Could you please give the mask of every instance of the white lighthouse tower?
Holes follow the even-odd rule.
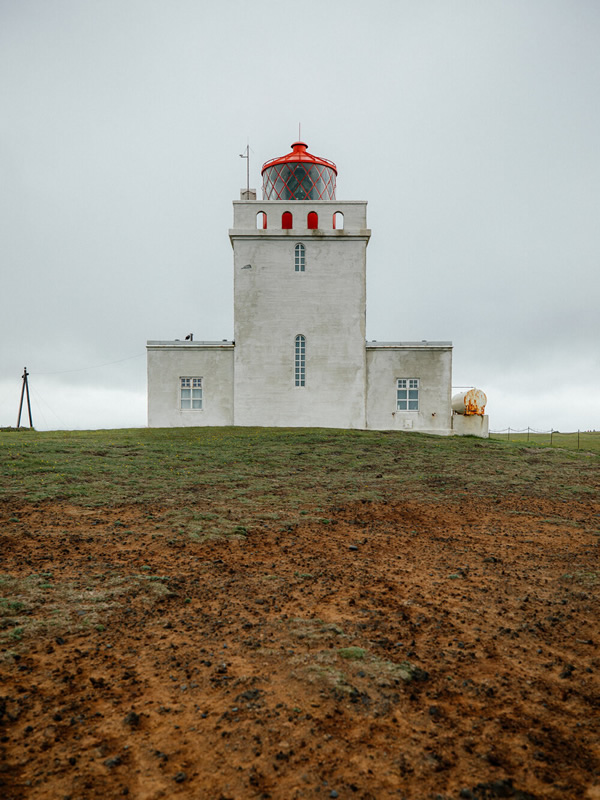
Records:
[[[365,340],[366,294],[366,248],[371,233],[366,226],[366,202],[340,202],[336,200],[336,164],[308,152],[306,143],[294,142],[291,153],[267,162],[262,168],[263,200],[245,199],[234,203],[234,225],[229,233],[234,253],[234,316],[235,366],[234,371],[235,425],[315,426],[353,428],[366,428],[366,363]]]

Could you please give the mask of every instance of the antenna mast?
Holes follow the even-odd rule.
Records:
[[[22,389],[21,393],[18,417],[17,426],[17,430],[20,426],[21,414],[22,412],[24,396],[26,394],[27,403],[30,428],[33,428],[31,409],[29,390],[28,383],[28,374],[26,367],[24,367],[24,372],[22,378]]]
[[[243,158],[247,160],[247,185],[246,190],[248,194],[250,188],[249,183],[249,155],[250,151],[249,144],[248,142],[245,151],[245,153],[239,154],[241,158]]]

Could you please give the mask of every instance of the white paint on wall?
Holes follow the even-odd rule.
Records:
[[[452,433],[450,402],[451,392],[452,344],[448,342],[431,342],[383,343],[367,343],[367,427],[380,430],[409,429],[445,435]],[[397,381],[401,378],[408,379],[415,378],[419,380],[419,411],[398,410],[396,399]]]
[[[366,248],[370,234],[366,227],[366,203],[350,203],[301,201],[234,203],[234,227],[230,232],[234,255],[235,425],[313,426],[351,428],[365,428],[365,412],[366,359],[365,351],[366,283]],[[306,380],[304,386],[295,386],[295,338],[304,335],[306,344]],[[305,247],[305,271],[295,271],[295,248],[298,243]],[[257,210],[267,212],[267,230],[251,228]],[[311,210],[318,214],[320,227],[314,231],[307,228],[307,216]],[[344,213],[344,230],[333,230],[333,214]],[[282,214],[292,213],[294,228],[282,231]]]
[[[474,415],[466,416],[462,414],[454,413],[452,417],[453,429],[453,434],[461,436],[469,435],[484,438],[489,438],[489,419],[488,415]]]
[[[233,425],[233,342],[148,341],[147,345],[148,371],[148,426],[153,427],[202,426],[211,425],[220,426]],[[181,409],[180,396],[180,377],[202,377],[203,404],[201,410],[191,409]]]

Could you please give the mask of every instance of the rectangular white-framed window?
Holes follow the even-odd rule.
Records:
[[[180,377],[180,410],[202,410],[203,406],[202,377]]]
[[[397,411],[419,411],[419,396],[420,382],[418,378],[397,378]]]

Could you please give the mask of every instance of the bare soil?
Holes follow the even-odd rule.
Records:
[[[361,502],[328,510],[326,519],[287,526],[262,522],[236,538],[200,541],[168,536],[161,528],[164,508],[133,507],[87,509],[59,502],[4,505],[0,538],[1,573],[19,577],[50,573],[47,604],[42,601],[30,613],[38,632],[24,635],[0,661],[0,796],[5,800],[148,798],[422,798],[600,798],[599,505],[507,496],[500,498],[442,501],[437,504]],[[76,596],[68,615],[52,622],[52,585],[100,587],[115,574],[125,580],[123,593],[104,608],[101,624],[81,625]],[[153,598],[139,588],[144,571],[170,590]]]

